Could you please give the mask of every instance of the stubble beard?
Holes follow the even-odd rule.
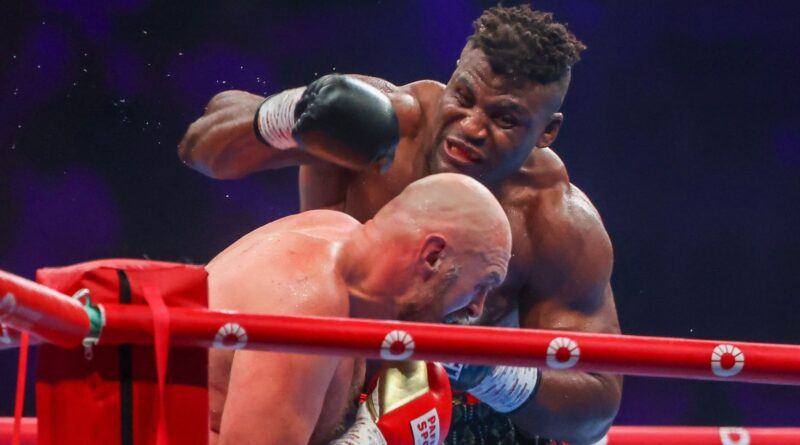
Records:
[[[402,321],[425,322],[441,322],[440,315],[443,310],[444,297],[449,290],[453,287],[460,273],[460,267],[454,265],[446,271],[440,281],[414,301],[406,304],[400,310],[398,316],[398,320]]]

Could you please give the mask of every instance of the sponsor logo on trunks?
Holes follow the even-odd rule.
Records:
[[[16,300],[14,296],[11,292],[7,292],[0,301],[0,321],[4,320],[10,316],[14,311],[16,307]]]
[[[711,370],[716,376],[723,377],[730,377],[739,374],[744,367],[745,357],[744,353],[736,346],[728,344],[720,344],[713,349],[711,356]]]
[[[546,357],[546,362],[549,367],[555,369],[565,369],[573,367],[579,361],[580,355],[580,349],[575,341],[567,337],[555,337],[549,344]]]
[[[440,433],[440,422],[438,413],[434,407],[433,409],[414,419],[410,423],[412,430],[414,441],[414,445],[436,445],[439,443]]]
[[[237,323],[225,323],[218,331],[213,342],[213,347],[220,349],[240,349],[246,346],[248,341],[248,337],[245,329]]]
[[[401,330],[393,330],[386,335],[382,343],[380,353],[381,357],[385,360],[405,360],[411,357],[414,351],[415,344],[411,335],[405,331]]]
[[[749,433],[746,429],[738,427],[721,427],[719,431],[721,443],[723,445],[750,445],[750,437]]]

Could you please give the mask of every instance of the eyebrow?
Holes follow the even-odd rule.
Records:
[[[498,272],[492,272],[485,278],[484,283],[490,286],[498,286],[502,281]]]
[[[471,95],[474,96],[474,89],[472,85],[472,83],[466,75],[462,74],[461,74],[457,77],[457,81],[461,82]]]
[[[521,114],[527,114],[527,110],[524,107],[517,103],[508,99],[503,99],[493,104],[493,108],[494,107],[498,109],[512,111],[510,112]]]
[[[528,111],[525,107],[510,99],[502,99],[492,105],[492,107],[498,109],[518,114],[526,115]],[[473,86],[471,81],[465,74],[461,74],[457,77],[457,81],[461,82],[470,95],[474,97],[475,95]]]

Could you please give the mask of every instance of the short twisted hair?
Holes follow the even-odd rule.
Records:
[[[474,47],[482,50],[487,57],[491,67],[496,73],[529,80],[544,84],[559,80],[568,74],[572,66],[580,60],[580,53],[587,47],[573,35],[564,24],[554,22],[552,13],[534,11],[527,5],[510,7],[497,6],[487,9],[473,24],[474,32],[467,41]]]

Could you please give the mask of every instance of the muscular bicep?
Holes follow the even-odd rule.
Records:
[[[257,110],[265,98],[242,91],[231,90],[222,92],[211,98],[203,115],[191,124],[179,145],[178,152],[180,158],[189,166],[209,176],[222,179],[235,179],[254,172],[320,161],[296,148],[279,150],[264,144],[256,138],[253,121]]]
[[[390,82],[384,79],[376,77],[359,74],[346,74],[349,76],[355,78],[364,82],[376,88],[386,94],[395,93],[398,89],[398,87]]]
[[[316,209],[326,209],[343,211],[348,187],[357,173],[342,167],[328,163],[315,165],[305,165],[300,167],[298,181],[299,179],[300,210],[304,211]]]
[[[288,444],[307,444],[321,413],[325,395],[333,377],[339,359],[332,357],[252,351],[237,351],[233,357],[227,396],[223,410],[219,444],[255,445]]]
[[[376,88],[388,96],[398,119],[401,139],[414,139],[419,133],[423,120],[424,101],[435,96],[434,92],[437,88],[432,81],[420,81],[401,86],[397,86],[386,80],[374,77],[356,74],[350,74],[349,76],[356,78]]]
[[[523,327],[607,333],[620,332],[610,280],[613,264],[613,253],[611,243],[597,213],[587,200],[582,201],[585,207],[576,209],[574,205],[569,207],[569,212],[553,225],[554,229],[548,236],[541,238],[530,272],[529,295],[520,302],[520,316]]]
[[[615,334],[620,333],[620,329],[613,294],[610,284],[608,284],[600,296],[592,297],[597,300],[587,304],[576,305],[566,302],[574,297],[563,298],[562,296],[552,295],[548,298],[532,299],[522,302],[520,306],[520,319],[521,327],[533,329],[545,329]]]
[[[560,280],[545,280],[545,286],[540,287],[520,301],[520,321],[522,327],[536,329],[546,329],[604,333],[619,333],[620,330],[613,293],[610,282],[610,265],[605,265],[601,264],[583,265],[576,264],[574,269],[559,272]]]
[[[529,231],[532,253],[528,286],[520,301],[520,320],[522,327],[544,329],[600,333],[619,333],[619,327],[610,280],[613,262],[613,254],[610,241],[598,213],[581,192],[568,190],[545,202],[532,217],[539,216]],[[538,435],[562,438],[572,443],[593,443],[606,433],[618,410],[622,392],[622,377],[609,374],[544,368],[534,402],[529,404],[512,416],[521,428]]]

